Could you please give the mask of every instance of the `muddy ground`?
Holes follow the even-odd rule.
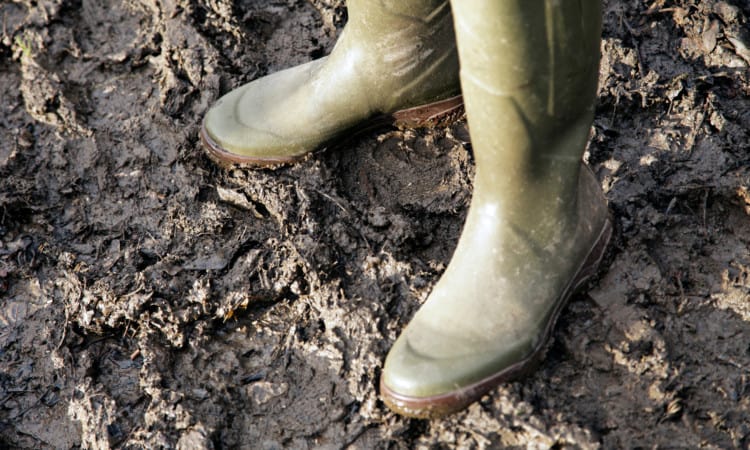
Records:
[[[587,158],[604,186],[618,229],[609,266],[590,291],[576,296],[562,315],[545,362],[534,375],[499,388],[465,411],[441,421],[407,420],[390,413],[378,399],[376,386],[387,350],[449,262],[471,196],[473,161],[465,121],[429,131],[378,130],[293,167],[272,171],[221,170],[202,154],[197,133],[204,112],[218,96],[251,79],[327,54],[347,19],[343,0],[21,0],[0,6],[0,447],[27,448],[500,448],[623,448],[748,448],[750,441],[750,6],[745,0],[606,1],[598,107]]]

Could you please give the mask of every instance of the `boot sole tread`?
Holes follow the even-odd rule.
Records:
[[[377,115],[332,139],[318,148],[299,155],[284,157],[253,157],[236,154],[225,149],[209,135],[203,122],[200,132],[200,138],[207,155],[214,162],[225,169],[236,168],[263,168],[274,169],[303,161],[308,158],[314,153],[323,151],[344,144],[365,133],[377,129],[390,126],[400,129],[413,128],[428,128],[451,124],[464,116],[463,97],[459,95],[447,99],[397,111],[393,113]]]

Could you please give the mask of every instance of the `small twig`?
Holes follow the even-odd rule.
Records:
[[[16,415],[10,418],[12,420],[19,418],[26,414],[27,412],[36,407],[41,403],[42,399],[46,397],[52,390],[52,387],[48,387],[47,389],[34,403],[23,410]]]
[[[349,211],[338,201],[331,196],[317,189],[315,189],[315,193],[316,192],[329,200],[341,209],[347,216],[351,215]]]
[[[66,311],[65,316],[65,321],[64,323],[61,337],[55,350],[59,350],[62,346],[65,340],[67,333],[67,329],[69,322],[68,315]]]
[[[675,12],[680,10],[680,8],[672,7],[667,7],[669,8],[651,9],[647,10],[642,13],[644,15],[651,15],[664,13],[669,12]]]
[[[351,213],[339,202],[331,196],[315,188],[315,192],[316,192],[329,200],[337,206],[345,213],[347,217],[351,217]],[[359,229],[356,230],[365,243],[368,249],[373,250],[369,242],[363,232]]]

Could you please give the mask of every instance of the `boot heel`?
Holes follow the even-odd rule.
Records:
[[[465,114],[463,100],[463,96],[459,95],[454,97],[436,102],[406,109],[398,111],[392,114],[392,121],[393,125],[400,129],[409,128],[425,128],[448,125],[462,118]]]

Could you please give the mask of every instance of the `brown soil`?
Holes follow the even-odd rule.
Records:
[[[429,131],[379,130],[293,167],[272,171],[221,170],[210,163],[198,146],[198,128],[205,110],[220,94],[253,78],[324,55],[347,20],[343,0],[122,0],[22,0],[0,7],[0,446],[24,448],[415,448],[574,447],[747,448],[750,444],[750,4],[743,0],[606,1],[598,107],[588,159],[606,190],[618,229],[613,255],[601,280],[586,294],[576,296],[560,318],[546,361],[533,376],[501,387],[465,411],[440,421],[407,420],[390,413],[377,398],[378,377],[388,348],[445,268],[458,238],[471,194],[473,163],[465,121]]]

